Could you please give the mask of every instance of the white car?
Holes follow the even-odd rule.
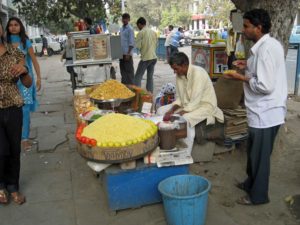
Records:
[[[60,43],[52,40],[51,38],[47,37],[46,36],[48,43],[48,47],[47,51],[49,56],[53,55],[55,53],[60,53],[61,51],[61,47]],[[36,54],[40,54],[42,50],[42,38],[40,37],[32,37],[34,38],[30,38],[30,40],[32,44],[33,49],[35,53]]]

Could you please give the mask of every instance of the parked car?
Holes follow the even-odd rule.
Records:
[[[46,37],[48,42],[48,47],[47,51],[49,56],[52,56],[54,54],[59,54],[61,51],[61,46],[59,42],[53,41],[50,37]],[[39,54],[42,50],[42,38],[40,37],[32,37],[34,38],[30,38],[31,44],[32,42],[33,49],[35,53],[35,54]]]
[[[292,32],[289,39],[289,47],[297,48],[300,43],[300,26],[295,26],[292,30]]]

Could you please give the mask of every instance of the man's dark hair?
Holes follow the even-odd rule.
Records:
[[[140,17],[137,21],[137,24],[146,25],[146,19],[144,17]]]
[[[189,59],[187,55],[185,53],[181,52],[178,52],[176,53],[170,57],[169,63],[171,66],[175,64],[178,65],[189,65]]]
[[[183,31],[183,29],[184,28],[180,27],[178,29],[179,32]]]
[[[269,15],[267,11],[263,9],[253,9],[253,10],[246,12],[243,17],[244,19],[248,19],[250,23],[256,27],[260,25],[261,25],[263,34],[269,33],[271,28],[271,20]]]
[[[92,19],[88,17],[85,17],[84,20],[88,25],[92,25]]]
[[[130,19],[130,14],[126,13],[125,13],[122,15],[122,19]]]
[[[168,27],[171,31],[172,29],[173,31],[174,27],[173,25],[169,25]]]

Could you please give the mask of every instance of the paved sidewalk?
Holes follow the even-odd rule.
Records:
[[[74,138],[75,124],[72,102],[72,93],[69,76],[60,62],[60,56],[53,56],[48,58],[39,58],[40,65],[42,70],[42,90],[39,94],[40,106],[37,112],[32,114],[32,129],[31,136],[39,141],[39,145],[30,152],[22,153],[21,184],[21,191],[27,196],[27,203],[19,207],[12,203],[7,206],[0,205],[0,225],[109,225],[166,225],[162,204],[157,204],[136,209],[123,210],[112,216],[108,209],[106,198],[99,180],[88,167],[85,160],[76,152],[76,143]],[[230,215],[233,205],[225,203],[225,209],[217,195],[224,190],[229,188],[219,183],[215,170],[206,168],[201,164],[192,167],[192,171],[198,168],[197,174],[207,176],[214,181],[212,186],[217,188],[211,192],[209,201],[207,225],[225,225],[258,224],[249,222],[236,223]],[[158,61],[155,70],[155,94],[163,83],[175,81],[175,76],[169,66],[162,61]],[[242,207],[234,220],[243,219],[242,213],[249,210]],[[260,215],[260,210],[265,208],[250,209],[251,215]],[[227,163],[240,160],[240,155],[235,154]],[[218,174],[224,174],[225,170],[221,168]],[[213,167],[217,160],[206,166]],[[139,60],[135,57],[136,66]],[[223,168],[230,168],[226,164]],[[293,223],[283,223],[293,225]],[[282,217],[287,218],[286,214]],[[242,169],[238,167],[237,171]]]

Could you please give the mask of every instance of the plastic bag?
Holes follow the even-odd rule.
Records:
[[[235,53],[236,60],[237,59],[245,59],[245,50],[242,38],[242,36],[241,34],[236,44]]]

